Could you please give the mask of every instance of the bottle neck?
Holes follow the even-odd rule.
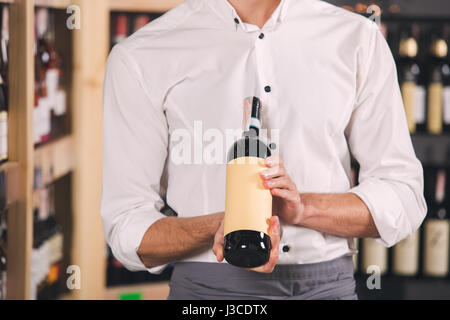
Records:
[[[261,120],[257,118],[251,116],[249,126],[249,131],[254,133],[258,137],[261,129]]]
[[[251,115],[249,123],[249,131],[255,133],[257,137],[258,136],[261,128],[261,102],[259,98],[253,96]]]

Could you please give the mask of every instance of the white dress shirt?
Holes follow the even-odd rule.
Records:
[[[165,217],[160,211],[163,205],[162,195],[167,193],[167,203],[182,217],[192,217],[224,211],[225,201],[226,151],[229,145],[224,145],[224,162],[211,164],[197,162],[180,164],[170,160],[172,151],[178,145],[173,133],[183,131],[195,136],[213,128],[222,132],[230,129],[242,129],[242,102],[245,97],[259,96],[263,105],[263,128],[279,130],[279,153],[284,159],[286,169],[301,193],[354,193],[362,199],[370,210],[381,237],[378,241],[387,246],[392,246],[418,229],[426,214],[426,205],[423,195],[423,170],[415,155],[408,130],[393,58],[386,42],[376,25],[366,18],[318,0],[284,0],[263,28],[243,23],[231,5],[225,0],[188,0],[152,22],[115,47],[109,56],[104,89],[104,144],[103,189],[101,212],[107,240],[115,256],[130,270],[146,270],[136,252],[147,229],[158,220]],[[305,228],[282,224],[279,264],[302,264],[326,261],[352,253],[352,239],[342,238]],[[350,151],[360,164],[359,186],[350,188]],[[213,252],[209,249],[184,261],[217,262]],[[148,271],[159,272],[162,266]]]

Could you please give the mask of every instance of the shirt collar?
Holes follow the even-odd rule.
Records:
[[[212,10],[216,12],[225,23],[228,27],[237,30],[238,24],[242,26],[246,31],[254,31],[252,30],[247,30],[244,23],[241,20],[233,6],[226,0],[203,0]],[[286,16],[288,4],[290,0],[281,0],[280,4],[264,27],[273,27],[277,24],[282,22]],[[235,22],[238,21],[239,23]]]

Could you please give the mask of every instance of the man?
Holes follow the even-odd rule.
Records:
[[[386,246],[392,246],[418,229],[426,213],[426,205],[422,194],[423,176],[421,164],[415,157],[407,127],[393,59],[389,49],[377,26],[369,20],[318,0],[188,0],[159,19],[151,23],[114,48],[110,56],[106,73],[104,103],[104,170],[102,214],[107,239],[116,257],[129,269],[159,272],[170,262],[175,262],[169,299],[356,299],[351,256],[354,252],[352,237],[373,237]],[[209,130],[240,129],[242,121],[242,99],[255,95],[262,99],[264,127],[279,133],[279,157],[269,158],[261,178],[274,197],[275,206],[269,229],[273,248],[269,263],[252,271],[238,268],[223,262],[223,215],[225,199],[225,163],[206,163],[188,150],[183,156],[195,160],[181,163],[173,160],[180,131],[190,134],[189,147],[198,148],[195,136]],[[350,188],[350,152],[361,165],[359,186]],[[168,217],[160,213],[164,192],[170,206],[178,213],[178,217]]]

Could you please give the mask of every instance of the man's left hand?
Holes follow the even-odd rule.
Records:
[[[304,205],[302,202],[300,194],[295,183],[293,182],[285,169],[283,159],[280,157],[270,157],[265,160],[265,165],[269,168],[260,173],[263,180],[263,184],[265,188],[269,189],[273,197],[273,212],[279,216],[283,220],[287,223],[293,225],[299,225],[304,211]]]

